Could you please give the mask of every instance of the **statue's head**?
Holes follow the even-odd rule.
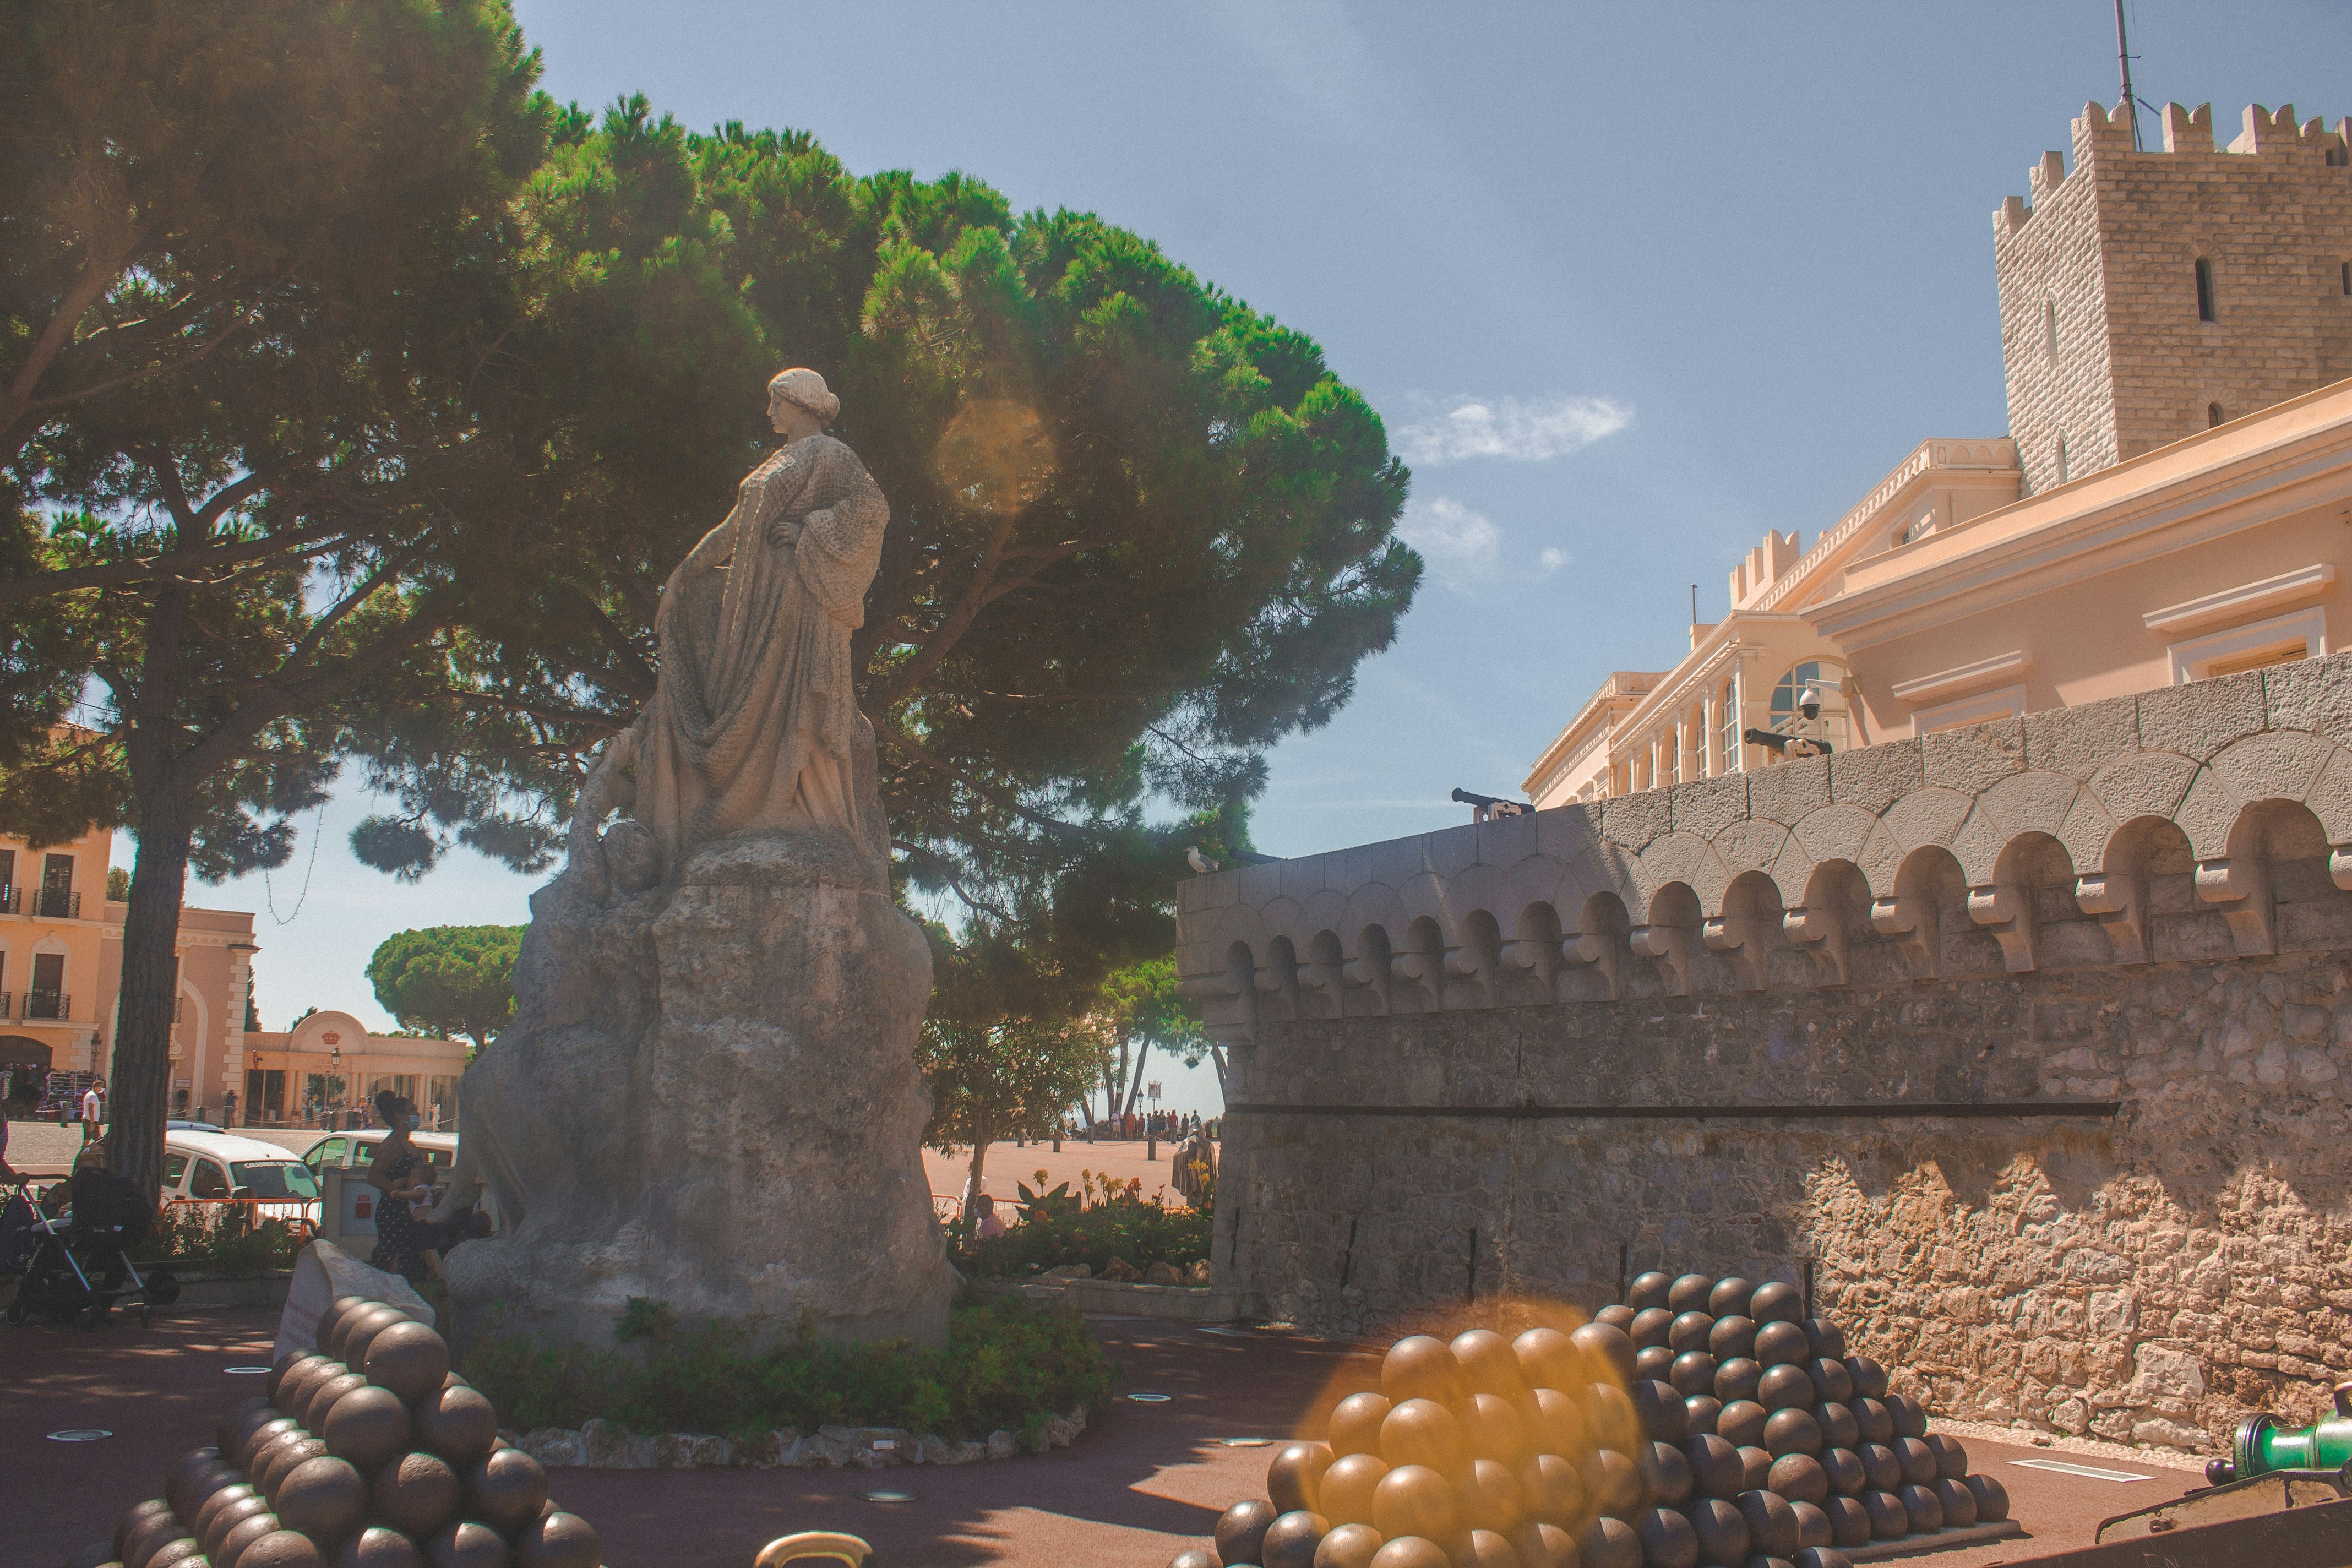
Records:
[[[771,398],[769,410],[772,422],[780,432],[786,428],[787,410],[796,409],[814,419],[820,428],[830,424],[839,412],[840,399],[831,393],[821,374],[811,369],[796,366],[781,372],[770,383]]]

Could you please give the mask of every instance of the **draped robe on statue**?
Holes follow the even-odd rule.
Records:
[[[814,829],[839,836],[869,860],[887,858],[887,836],[877,799],[873,730],[856,705],[849,634],[863,623],[864,596],[877,569],[889,510],[856,454],[834,437],[817,434],[787,446],[746,476],[729,518],[697,545],[668,580],[656,620],[661,662],[656,691],[635,727],[635,817],[654,836],[663,880],[672,879],[699,845],[741,834]]]

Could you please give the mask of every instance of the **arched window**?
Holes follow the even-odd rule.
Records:
[[[1721,752],[1723,771],[1727,773],[1742,771],[1743,758],[1743,726],[1740,710],[1738,683],[1736,678],[1724,685],[1719,710],[1721,720]]]
[[[2215,427],[2225,422],[2224,411],[2219,401],[2209,403],[2207,410],[2209,427]]]
[[[2207,259],[2200,258],[2196,260],[2194,270],[2199,316],[2200,321],[2211,322],[2217,321],[2210,265]]]
[[[1834,660],[1821,659],[1800,662],[1784,674],[1774,687],[1769,704],[1770,728],[1780,733],[1799,734],[1801,694],[1809,688],[1819,692],[1822,701],[1819,730],[1804,731],[1827,740],[1837,752],[1846,751],[1850,746],[1849,707],[1843,686],[1848,673],[1844,666]]]
[[[2058,360],[2058,325],[2054,300],[2045,300],[2043,317],[2043,342],[2046,363],[2054,367]]]

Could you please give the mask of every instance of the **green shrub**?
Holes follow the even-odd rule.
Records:
[[[1107,1398],[1115,1369],[1076,1311],[1011,1299],[964,1295],[951,1310],[946,1351],[915,1349],[903,1342],[848,1346],[818,1341],[809,1324],[769,1350],[753,1348],[757,1321],[730,1321],[685,1328],[664,1303],[633,1300],[623,1320],[642,1354],[496,1333],[483,1334],[464,1362],[463,1372],[493,1401],[505,1423],[516,1428],[577,1427],[598,1416],[637,1433],[710,1432],[741,1438],[784,1426],[808,1433],[824,1425],[892,1426],[961,1441],[1005,1428],[1034,1441],[1048,1416]]]
[[[1069,1264],[1083,1264],[1097,1274],[1117,1256],[1139,1270],[1160,1260],[1181,1268],[1208,1256],[1213,1227],[1213,1213],[1201,1209],[1167,1209],[1141,1194],[1139,1183],[1106,1187],[1098,1202],[1083,1201],[1096,1193],[1090,1179],[1080,1195],[1068,1194],[1066,1183],[1045,1194],[1020,1184],[1019,1221],[1000,1235],[968,1244],[964,1260],[981,1276],[1019,1276]]]
[[[133,1251],[138,1263],[163,1262],[216,1269],[234,1278],[290,1268],[303,1244],[287,1221],[269,1219],[248,1225],[244,1212],[234,1205],[218,1209],[201,1204],[167,1204],[159,1208],[147,1234]]]

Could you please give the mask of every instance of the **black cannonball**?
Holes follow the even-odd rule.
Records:
[[[1701,1394],[1712,1394],[1718,1363],[1712,1354],[1702,1349],[1692,1349],[1675,1355],[1664,1379],[1685,1397]]]
[[[1320,1480],[1336,1458],[1328,1444],[1304,1441],[1287,1444],[1278,1451],[1267,1468],[1268,1499],[1281,1513],[1315,1510]]]
[[[413,1403],[441,1388],[450,1369],[449,1349],[440,1334],[425,1324],[411,1321],[392,1324],[371,1338],[363,1367],[370,1383],[391,1390],[405,1403]]]
[[[1896,1434],[1892,1415],[1879,1400],[1866,1395],[1860,1395],[1849,1402],[1849,1407],[1856,1421],[1862,1442],[1890,1446],[1895,1441]]]
[[[1701,1496],[1727,1500],[1735,1498],[1745,1489],[1745,1468],[1737,1447],[1718,1436],[1703,1434],[1687,1438],[1682,1449],[1693,1478],[1695,1489]]]
[[[205,1505],[220,1490],[239,1486],[250,1486],[246,1478],[225,1459],[215,1458],[198,1469],[184,1487],[183,1503],[175,1511],[182,1520],[193,1528]]]
[[[1801,1366],[1811,1359],[1810,1343],[1800,1326],[1789,1321],[1759,1322],[1754,1337],[1754,1358],[1769,1368],[1786,1363]]]
[[[1578,1568],[1577,1539],[1562,1527],[1547,1521],[1530,1520],[1511,1535],[1511,1543],[1520,1568]],[[1318,1558],[1315,1568],[1335,1568]]]
[[[1825,1445],[1832,1447],[1851,1448],[1860,1441],[1859,1426],[1847,1405],[1832,1402],[1826,1402],[1813,1407],[1813,1415],[1822,1432]]]
[[[1466,1453],[1473,1457],[1513,1463],[1534,1447],[1532,1432],[1514,1404],[1495,1394],[1479,1393],[1460,1403],[1454,1411]]]
[[[1930,1485],[1940,1477],[1941,1468],[1936,1454],[1921,1438],[1902,1437],[1893,1446],[1906,1482],[1924,1486]]]
[[[1859,1395],[1874,1399],[1885,1399],[1889,1388],[1888,1375],[1883,1365],[1868,1356],[1848,1356],[1845,1361]]]
[[[325,1359],[315,1352],[296,1349],[275,1360],[264,1385],[265,1394],[271,1404],[284,1409],[279,1396],[288,1377],[300,1366],[312,1362]]]
[[[1747,1279],[1735,1276],[1719,1279],[1709,1293],[1707,1310],[1717,1318],[1734,1315],[1746,1315],[1755,1287]]]
[[[425,1557],[418,1545],[398,1531],[373,1525],[345,1542],[334,1557],[334,1568],[425,1568]]]
[[[1865,1472],[1867,1489],[1893,1492],[1905,1483],[1900,1456],[1889,1446],[1864,1441],[1854,1451]]]
[[[419,1403],[414,1420],[414,1436],[418,1445],[435,1452],[462,1472],[489,1452],[498,1434],[498,1416],[489,1400],[473,1387],[463,1385],[448,1387]]]
[[[1707,1349],[1716,1320],[1710,1314],[1697,1310],[1686,1310],[1674,1317],[1668,1327],[1666,1342],[1678,1355],[1684,1352],[1703,1351]]]
[[[1627,1301],[1637,1312],[1651,1308],[1665,1308],[1673,1283],[1670,1277],[1660,1271],[1649,1271],[1635,1277],[1629,1289]]]
[[[1586,1458],[1580,1472],[1589,1507],[1623,1520],[1636,1513],[1644,1503],[1644,1484],[1639,1468],[1629,1456],[1612,1448],[1599,1448]]]
[[[1946,1435],[1931,1433],[1922,1439],[1937,1458],[1940,1475],[1943,1479],[1958,1480],[1964,1479],[1969,1471],[1969,1461],[1965,1447],[1956,1439]]]
[[[1855,1497],[1868,1487],[1868,1478],[1860,1459],[1849,1446],[1826,1447],[1819,1457],[1829,1481],[1831,1490],[1838,1496]]]
[[[314,1337],[317,1347],[324,1353],[334,1359],[342,1359],[339,1348],[343,1331],[356,1313],[383,1305],[355,1293],[338,1297],[320,1317]]]
[[[1605,1515],[1591,1521],[1579,1540],[1580,1568],[1643,1568],[1643,1552],[1640,1537],[1624,1519]]]
[[[1465,1394],[1486,1394],[1515,1400],[1526,1392],[1527,1384],[1522,1377],[1513,1342],[1493,1330],[1475,1329],[1454,1335],[1448,1347],[1458,1366],[1461,1385]]]
[[[176,1541],[194,1539],[186,1526],[167,1510],[162,1513],[143,1515],[130,1526],[115,1551],[116,1560],[126,1564],[148,1563],[165,1546]]]
[[[407,1314],[397,1309],[377,1301],[346,1314],[340,1321],[331,1353],[354,1370],[362,1369],[367,1342],[377,1332],[393,1322],[407,1321]]]
[[[1538,1451],[1563,1455],[1581,1453],[1589,1445],[1588,1424],[1583,1409],[1569,1394],[1554,1388],[1543,1387],[1533,1392],[1527,1423],[1529,1438]]]
[[[1687,1429],[1694,1435],[1715,1432],[1717,1421],[1723,1407],[1722,1402],[1708,1393],[1690,1395],[1685,1401]]]
[[[133,1504],[119,1518],[112,1538],[115,1557],[119,1559],[123,1555],[125,1544],[131,1532],[142,1524],[152,1519],[173,1517],[173,1506],[168,1498],[156,1498]]]
[[[1717,1432],[1736,1447],[1751,1447],[1761,1446],[1765,1427],[1770,1414],[1760,1404],[1744,1399],[1725,1403],[1717,1418]]]
[[[1248,1500],[1233,1505],[1219,1518],[1213,1533],[1220,1563],[1226,1565],[1259,1563],[1261,1548],[1267,1532],[1278,1515],[1271,1502],[1262,1500]]]
[[[487,1522],[465,1521],[451,1525],[426,1543],[426,1554],[434,1568],[508,1568],[510,1560],[505,1538]]]
[[[1824,1318],[1815,1316],[1805,1319],[1802,1325],[1807,1332],[1814,1356],[1842,1360],[1847,1352],[1843,1332],[1834,1323]]]
[[[383,1387],[365,1385],[342,1395],[329,1412],[321,1435],[331,1453],[370,1475],[409,1446],[412,1429],[410,1414],[396,1394]]]
[[[1760,1325],[1779,1321],[1799,1324],[1804,1316],[1802,1294],[1793,1286],[1783,1282],[1772,1281],[1758,1287],[1751,1298],[1747,1311]]]
[[[1678,1353],[1669,1346],[1659,1344],[1642,1347],[1636,1353],[1635,1376],[1637,1380],[1666,1380]]]
[[[257,1455],[249,1477],[253,1484],[277,1507],[279,1489],[285,1479],[300,1464],[328,1453],[324,1443],[304,1430],[296,1435],[282,1437]]]
[[[1736,1501],[1748,1526],[1752,1552],[1786,1558],[1801,1546],[1797,1521],[1787,1501],[1769,1490],[1759,1489],[1744,1492]]]
[[[1819,1506],[1830,1494],[1831,1487],[1826,1468],[1817,1458],[1801,1452],[1791,1452],[1776,1458],[1769,1473],[1766,1489],[1793,1502],[1801,1501]]]
[[[1692,1273],[1675,1278],[1668,1289],[1666,1306],[1678,1314],[1694,1311],[1707,1312],[1708,1300],[1716,1282],[1712,1276]]]
[[[1852,1561],[1844,1552],[1829,1545],[1812,1545],[1802,1548],[1790,1561],[1790,1568],[1854,1568]]]
[[[251,1430],[245,1438],[240,1452],[235,1457],[240,1468],[251,1477],[259,1459],[268,1448],[286,1438],[308,1436],[308,1431],[289,1415],[279,1415]]]
[[[1806,1363],[1806,1369],[1814,1385],[1817,1402],[1850,1403],[1855,1393],[1850,1373],[1841,1359],[1817,1357]]]
[[[198,1473],[208,1466],[220,1462],[221,1457],[216,1447],[208,1445],[190,1451],[175,1463],[167,1474],[164,1489],[164,1500],[172,1511],[184,1514],[189,1511],[186,1496]]]
[[[561,1510],[550,1510],[524,1526],[515,1539],[515,1561],[518,1568],[598,1568],[603,1557],[600,1538],[593,1527],[582,1517]],[[1275,1563],[1270,1553],[1266,1560],[1269,1568]],[[1311,1553],[1305,1561],[1311,1567]]]
[[[1465,1526],[1499,1535],[1516,1528],[1527,1517],[1525,1500],[1509,1467],[1496,1460],[1482,1458],[1475,1460],[1467,1470],[1450,1478]]]
[[[1282,1512],[1264,1531],[1256,1561],[1264,1568],[1313,1568],[1318,1547],[1329,1530],[1328,1521],[1319,1513],[1300,1510]],[[593,1561],[583,1568],[597,1568]]]
[[[1912,1533],[1931,1533],[1942,1528],[1944,1520],[1941,1505],[1936,1492],[1927,1486],[1912,1483],[1901,1488],[1896,1495],[1908,1515]]]
[[[345,1374],[350,1369],[341,1363],[321,1354],[303,1361],[290,1369],[276,1397],[278,1408],[306,1423],[309,1405],[317,1388],[330,1379]]]
[[[375,1520],[418,1539],[428,1538],[447,1524],[459,1507],[462,1490],[459,1476],[446,1461],[429,1452],[411,1451],[388,1461],[376,1472],[371,1492]]]
[[[1685,1511],[1697,1540],[1701,1562],[1714,1568],[1741,1568],[1749,1554],[1749,1531],[1744,1515],[1733,1501],[1710,1496],[1696,1501]]]
[[[235,1560],[235,1568],[326,1568],[328,1558],[310,1536],[289,1529],[280,1529],[262,1535],[247,1546]]]
[[[324,1547],[331,1548],[365,1523],[371,1494],[367,1482],[351,1462],[340,1458],[331,1456],[310,1458],[285,1476],[276,1496],[277,1512],[288,1528],[304,1532]]]
[[[1585,1511],[1585,1489],[1576,1463],[1556,1453],[1535,1454],[1521,1462],[1515,1472],[1521,1505],[1529,1518],[1563,1526],[1580,1521]]]
[[[1721,1363],[1755,1356],[1757,1327],[1753,1321],[1742,1315],[1717,1316],[1710,1331],[1707,1348]]]
[[[1637,1349],[1654,1345],[1664,1346],[1675,1318],[1662,1304],[1638,1310],[1628,1331]]]
[[[302,1425],[312,1434],[323,1436],[325,1426],[335,1405],[353,1393],[369,1386],[362,1373],[347,1372],[310,1384],[304,1409],[299,1415]]]
[[[1740,1447],[1738,1451],[1744,1468],[1744,1491],[1767,1489],[1770,1468],[1774,1458],[1766,1448],[1752,1446]]]
[[[1978,1522],[1975,1495],[1964,1482],[1949,1479],[1940,1479],[1929,1486],[1939,1504],[1944,1523],[1948,1527],[1969,1527]]]
[[[1759,1378],[1756,1400],[1769,1411],[1811,1407],[1815,1402],[1815,1392],[1811,1379],[1801,1367],[1781,1363],[1769,1365]]]
[[[202,1502],[194,1517],[186,1521],[193,1533],[211,1551],[223,1531],[220,1527],[221,1517],[231,1510],[244,1510],[239,1518],[257,1510],[248,1504],[257,1504],[259,1510],[267,1510],[267,1502],[249,1483],[239,1482],[218,1489]]]
[[[1633,1521],[1648,1568],[1700,1568],[1701,1548],[1693,1525],[1684,1514],[1670,1508],[1654,1507],[1645,1510]]]
[[[243,1434],[280,1414],[265,1395],[254,1395],[237,1401],[217,1417],[213,1432],[214,1445],[223,1457],[235,1463]]]
[[[283,1526],[277,1517],[266,1510],[241,1518],[221,1537],[217,1547],[206,1555],[216,1568],[238,1568],[247,1552],[264,1538],[283,1532]]]
[[[1620,1384],[1633,1382],[1637,1347],[1629,1333],[1601,1321],[1580,1326],[1569,1336],[1591,1375],[1599,1378],[1607,1368]]]
[[[1821,1427],[1810,1411],[1802,1408],[1791,1408],[1774,1412],[1768,1419],[1765,1429],[1763,1447],[1777,1458],[1789,1454],[1818,1455],[1823,1445]]]
[[[209,1568],[204,1557],[201,1542],[184,1531],[178,1537],[166,1541],[144,1557],[143,1562],[125,1561],[124,1568],[178,1568],[182,1564],[188,1564],[190,1568]]]
[[[1713,1388],[1716,1396],[1726,1404],[1756,1398],[1764,1369],[1759,1363],[1748,1357],[1739,1356],[1727,1359],[1718,1359]]]
[[[1680,1508],[1692,1497],[1696,1488],[1694,1471],[1681,1447],[1672,1442],[1655,1441],[1646,1445],[1643,1459],[1643,1479],[1648,1500],[1655,1506]]]
[[[1671,1384],[1653,1380],[1635,1383],[1627,1393],[1643,1434],[1651,1439],[1678,1443],[1688,1435],[1687,1415],[1683,1396]]]
[[[539,1462],[518,1448],[500,1447],[478,1462],[464,1475],[465,1507],[469,1517],[481,1520],[509,1534],[539,1513],[548,1499],[548,1479]],[[1270,1504],[1263,1504],[1269,1522],[1274,1516]]]
[[[1614,1303],[1601,1309],[1594,1317],[1594,1321],[1623,1331],[1630,1326],[1635,1315],[1635,1309],[1621,1303]]]
[[[1612,1383],[1596,1383],[1584,1389],[1581,1410],[1591,1444],[1629,1452],[1643,1434],[1641,1417],[1627,1390]]]
[[[1980,1474],[1969,1474],[1964,1480],[1975,1501],[1977,1520],[1980,1522],[1997,1522],[2006,1520],[2010,1513],[2010,1500],[2003,1485],[1995,1477]]]
[[[1553,1327],[1539,1326],[1525,1331],[1509,1342],[1522,1384],[1529,1390],[1545,1387],[1557,1389],[1583,1380],[1573,1375],[1578,1354],[1568,1334]]]
[[[1863,1493],[1861,1500],[1870,1517],[1874,1540],[1897,1540],[1911,1532],[1911,1516],[1902,1499],[1895,1491],[1874,1489]]]
[[[1833,1546],[1847,1549],[1867,1545],[1874,1537],[1870,1515],[1859,1496],[1832,1495],[1822,1506],[1832,1523]]]
[[[1791,1498],[1790,1507],[1799,1525],[1800,1549],[1827,1547],[1833,1545],[1833,1527],[1822,1504]]]
[[[1927,1413],[1920,1402],[1905,1395],[1890,1394],[1883,1401],[1894,1421],[1897,1437],[1922,1439],[1927,1434]]]
[[[1222,1568],[1213,1549],[1190,1548],[1177,1553],[1170,1562],[1166,1568]],[[1368,1552],[1364,1556],[1364,1563],[1356,1568],[1368,1568],[1371,1554]]]

